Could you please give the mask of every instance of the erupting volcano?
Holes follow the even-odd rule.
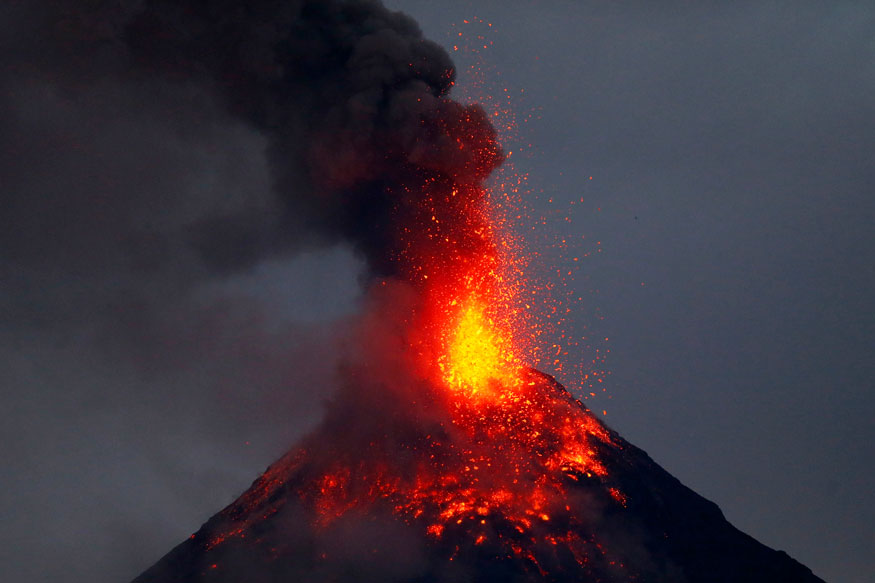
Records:
[[[372,370],[349,371],[348,381],[321,427],[271,467],[241,496],[140,577],[134,583],[312,581],[475,581],[820,582],[809,570],[781,552],[771,550],[728,524],[716,506],[679,483],[641,451],[607,428],[551,377],[527,368],[507,368],[494,375],[488,367],[485,385],[476,385],[407,380],[415,385],[416,400],[401,402]]]
[[[290,212],[306,212],[323,237],[344,237],[369,261],[372,274],[364,309],[349,335],[340,386],[320,427],[255,481],[252,487],[135,582],[392,581],[818,581],[806,568],[733,529],[714,506],[687,489],[606,426],[551,377],[532,369],[519,262],[485,180],[504,157],[484,109],[451,100],[454,71],[444,52],[422,38],[413,22],[372,2],[290,2],[275,16],[269,2],[241,3],[238,11],[221,12],[209,3],[154,0],[128,29],[133,56],[155,68],[187,73],[219,92],[232,115],[252,124],[269,138],[278,189],[287,194]],[[211,33],[223,37],[222,52],[207,51]]]

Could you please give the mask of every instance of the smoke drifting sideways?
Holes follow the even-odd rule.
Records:
[[[423,38],[416,23],[403,14],[388,11],[379,2],[292,2],[278,6],[276,2],[232,3],[170,2],[152,1],[133,19],[124,32],[136,69],[193,80],[210,89],[228,112],[266,137],[275,190],[286,206],[283,211],[298,216],[317,237],[350,241],[364,256],[374,274],[397,274],[397,260],[404,251],[403,233],[415,228],[421,213],[441,212],[424,206],[422,185],[437,182],[447,191],[478,192],[458,186],[484,179],[501,160],[494,131],[480,107],[462,105],[446,97],[456,73],[444,50]],[[447,217],[451,221],[464,220],[459,209]],[[266,236],[254,234],[248,239],[263,242]],[[202,241],[209,250],[211,233]]]
[[[13,419],[2,436],[20,454],[3,460],[13,478],[2,505],[22,509],[8,521],[2,537],[12,541],[23,528],[40,528],[44,539],[67,542],[67,554],[56,561],[40,560],[39,544],[20,550],[12,563],[12,578],[118,579],[142,569],[172,542],[153,533],[192,528],[130,506],[137,494],[159,500],[169,509],[200,505],[206,516],[217,508],[202,484],[230,474],[244,486],[252,478],[238,436],[280,433],[264,443],[293,439],[318,421],[324,397],[336,388],[337,338],[318,323],[305,325],[277,317],[273,310],[326,313],[326,320],[354,309],[359,300],[348,291],[357,279],[389,276],[414,281],[416,255],[437,253],[417,227],[436,216],[444,224],[462,223],[457,250],[474,254],[482,242],[467,207],[482,192],[477,186],[503,158],[484,111],[449,99],[454,67],[442,48],[424,39],[413,19],[369,1],[79,1],[7,3],[0,7],[0,245],[0,311],[5,409]],[[308,264],[325,291],[319,310],[259,295],[260,275],[281,273],[294,260]],[[121,509],[118,520],[94,521],[100,509],[52,497],[42,468],[54,465],[63,470],[63,486],[76,498],[91,499],[94,491]],[[181,494],[166,489],[180,472],[196,472]],[[115,548],[114,556],[80,564],[94,548]],[[279,453],[265,446],[264,464]],[[61,523],[80,525],[74,538]],[[174,440],[189,443],[172,455]],[[359,260],[342,250],[351,246]]]
[[[207,269],[230,271],[249,266],[283,248],[342,240],[358,248],[373,272],[382,275],[397,272],[393,263],[402,251],[401,232],[415,222],[422,206],[422,184],[444,183],[442,189],[476,195],[462,187],[482,180],[502,161],[493,126],[479,106],[466,106],[447,98],[456,72],[445,50],[423,38],[415,21],[372,1],[207,2],[150,0],[146,2],[17,4],[6,8],[9,45],[4,54],[6,99],[33,98],[20,90],[21,82],[47,81],[66,96],[85,93],[90,104],[135,108],[153,124],[158,111],[183,134],[202,133],[233,121],[265,150],[275,201],[225,203],[199,217],[187,217],[190,241]],[[450,213],[443,220],[465,220]],[[466,206],[454,201],[457,215]],[[154,204],[162,205],[161,195],[156,193]],[[210,136],[228,141],[234,136]]]

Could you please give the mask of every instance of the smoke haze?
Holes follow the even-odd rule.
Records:
[[[485,170],[434,142],[428,127],[395,125],[424,113],[468,115],[445,100],[453,65],[411,20],[368,2],[127,2],[35,1],[0,4],[0,387],[3,411],[0,564],[8,580],[124,581],[143,569],[225,503],[322,417],[325,401],[337,390],[338,327],[361,308],[360,281],[395,269],[385,259],[398,250],[385,236],[386,189],[447,168]],[[610,262],[586,264],[611,320],[601,326],[611,336],[627,401],[610,412],[630,438],[710,487],[703,494],[742,510],[773,546],[795,537],[789,552],[832,581],[828,568],[860,583],[868,569],[872,473],[860,461],[871,458],[871,289],[872,79],[871,10],[840,1],[830,10],[781,6],[662,11],[632,3],[590,9],[569,3],[483,2],[505,34],[506,62],[528,76],[533,102],[554,108],[534,130],[548,154],[541,175],[567,175],[558,188],[578,196],[582,179],[572,168],[595,174],[586,236],[615,243]],[[448,11],[466,18],[471,7],[405,2],[442,34]],[[411,159],[384,184],[376,177]],[[337,68],[355,52],[358,69]],[[491,149],[482,157],[489,169],[499,158]],[[775,520],[766,507],[779,507],[786,521]],[[417,166],[424,159],[440,160],[438,168]]]
[[[338,340],[330,323],[357,309],[356,281],[398,272],[397,259],[407,249],[395,217],[416,220],[418,185],[427,180],[445,193],[483,179],[500,160],[492,129],[480,108],[463,106],[446,98],[456,73],[444,50],[422,37],[416,22],[375,2],[155,2],[9,2],[1,8],[0,151],[0,242],[5,250],[0,261],[4,402],[14,420],[4,426],[4,441],[10,447],[3,507],[27,509],[8,520],[2,547],[12,580],[60,579],[105,580],[130,577],[171,545],[151,533],[195,526],[168,524],[180,508],[200,508],[204,517],[228,501],[233,492],[210,489],[210,484],[248,483],[252,442],[266,464],[316,422],[336,386]],[[40,537],[67,559],[42,562],[43,547],[35,541],[19,552],[15,540],[33,524],[44,525]],[[106,508],[115,489],[128,489],[126,507]],[[82,460],[93,460],[89,480],[80,480]],[[307,271],[311,281],[286,276]],[[81,560],[101,548],[98,561]],[[174,476],[190,476],[181,488]]]

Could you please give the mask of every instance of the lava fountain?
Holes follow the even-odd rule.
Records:
[[[589,524],[570,503],[569,488],[582,481],[602,484],[607,503],[622,507],[626,500],[599,459],[598,449],[615,445],[610,432],[552,379],[528,367],[522,347],[518,295],[521,285],[508,274],[518,272],[513,246],[501,244],[507,235],[491,204],[483,182],[501,158],[496,135],[479,106],[461,106],[448,100],[442,110],[455,113],[451,121],[436,124],[432,140],[454,144],[460,159],[451,172],[412,167],[404,184],[393,186],[391,276],[376,280],[371,291],[372,300],[363,318],[394,321],[400,342],[392,349],[405,354],[379,373],[390,382],[375,380],[368,363],[386,356],[370,354],[347,371],[352,388],[341,392],[324,424],[298,449],[268,471],[239,502],[225,511],[231,521],[204,544],[212,550],[237,537],[256,537],[257,523],[279,510],[287,497],[279,494],[292,486],[296,500],[309,510],[312,527],[323,530],[347,516],[365,516],[380,508],[420,531],[432,544],[444,547],[449,560],[471,547],[484,547],[493,556],[519,562],[535,573],[546,573],[549,566],[572,561],[579,570],[608,556]],[[363,326],[360,344],[373,342],[374,327]],[[406,290],[406,301],[397,302],[398,289]],[[354,436],[350,441],[338,436],[339,431]]]
[[[290,215],[303,215],[322,240],[343,238],[367,259],[371,277],[363,310],[349,328],[340,384],[320,425],[270,468],[242,495],[141,577],[137,583],[394,580],[429,582],[465,580],[631,581],[646,573],[661,573],[644,581],[673,581],[673,561],[686,562],[689,573],[736,573],[734,580],[758,581],[759,563],[738,558],[763,554],[740,537],[732,561],[712,560],[699,569],[698,547],[720,539],[727,532],[718,509],[685,490],[641,452],[625,442],[549,376],[532,369],[526,344],[532,335],[519,257],[485,183],[504,158],[494,127],[481,106],[461,104],[449,97],[455,75],[451,61],[439,47],[423,39],[414,21],[371,0],[320,0],[229,2],[148,0],[126,30],[125,42],[141,70],[188,79],[211,90],[230,115],[261,132],[266,138],[277,190]],[[362,574],[375,554],[391,555],[391,544],[411,544],[422,560],[409,562],[404,572]],[[346,537],[347,544],[365,549],[353,561],[335,538],[345,528],[377,534]],[[400,528],[404,533],[392,541],[370,540]],[[451,567],[463,563],[469,571],[460,576]],[[633,533],[647,530],[649,537],[644,543]],[[367,530],[377,521],[392,528]]]

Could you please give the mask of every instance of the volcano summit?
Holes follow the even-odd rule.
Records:
[[[605,425],[551,377],[530,369],[520,371],[518,384],[493,401],[440,402],[435,392],[402,410],[397,407],[370,408],[378,403],[335,401],[324,423],[300,445],[267,469],[246,492],[133,582],[138,583],[211,583],[287,581],[403,581],[416,582],[467,581],[781,582],[822,583],[811,571],[782,552],[768,548],[729,524],[717,506],[693,492]],[[448,416],[426,412],[436,407]]]
[[[391,581],[818,581],[807,569],[733,529],[715,506],[692,493],[602,423],[551,378],[529,367],[546,361],[545,348],[556,358],[569,354],[547,340],[560,317],[555,306],[542,314],[534,306],[550,287],[529,284],[525,261],[507,224],[514,202],[502,184],[491,188],[486,180],[505,158],[489,111],[450,98],[456,72],[446,52],[423,38],[416,22],[371,0],[221,2],[148,0],[123,28],[127,59],[145,77],[183,78],[210,93],[227,114],[264,135],[281,211],[250,225],[232,247],[252,259],[297,245],[342,239],[367,261],[369,288],[342,360],[341,383],[320,427],[261,476],[250,489],[136,581],[146,582]],[[198,240],[210,249],[211,236],[228,237],[222,220]]]

